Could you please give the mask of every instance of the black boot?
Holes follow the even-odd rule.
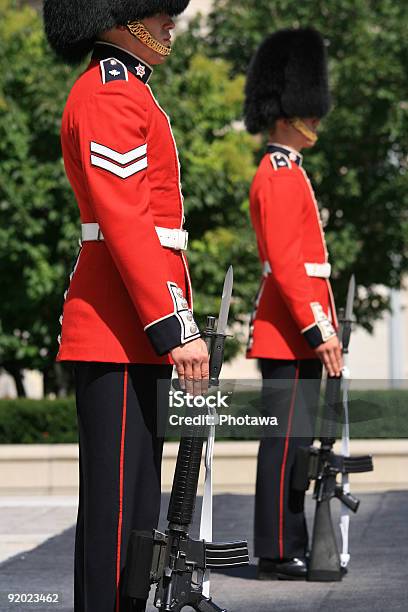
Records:
[[[257,577],[260,580],[305,580],[307,575],[307,567],[306,560],[297,558],[289,559],[277,559],[259,558]]]

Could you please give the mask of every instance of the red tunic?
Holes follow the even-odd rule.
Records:
[[[258,169],[251,188],[250,199],[251,220],[256,233],[260,259],[264,269],[264,273],[251,321],[247,357],[252,358],[293,359],[316,358],[313,348],[335,335],[335,330],[329,319],[337,326],[333,296],[328,278],[309,276],[313,273],[328,275],[328,255],[316,199],[310,182],[301,165],[302,157],[297,153],[280,145],[270,145]],[[327,264],[313,267],[306,264]]]
[[[168,117],[155,99],[147,83],[152,70],[136,57],[112,45],[97,43],[91,64],[75,84],[69,96],[63,116],[61,137],[65,168],[78,204],[82,223],[98,223],[105,240],[84,242],[66,297],[64,308],[58,360],[76,360],[106,362],[155,364],[171,362],[168,352],[174,347],[200,336],[192,316],[192,297],[187,265],[182,252],[162,247],[154,226],[176,229],[182,228],[184,220],[178,154]]]

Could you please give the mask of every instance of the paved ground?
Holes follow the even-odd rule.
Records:
[[[229,612],[313,612],[348,612],[352,609],[357,612],[371,612],[404,611],[408,610],[408,492],[390,492],[383,494],[363,494],[360,511],[352,525],[352,550],[353,556],[349,574],[341,584],[313,583],[259,582],[255,580],[255,565],[239,570],[213,574],[212,589],[214,600],[228,608]],[[25,612],[29,610],[55,610],[59,612],[72,612],[72,563],[74,530],[70,528],[60,535],[50,539],[30,552],[17,555],[0,564],[0,612]],[[220,495],[215,498],[215,540],[245,537],[252,541],[253,500],[251,496]],[[51,606],[17,605],[8,603],[6,594],[15,592],[58,592],[61,604]],[[48,508],[42,518],[33,510],[33,521],[39,526],[45,519],[52,528],[52,516],[58,515],[59,510],[55,507],[54,512]],[[59,517],[61,525],[67,518],[67,512],[74,513],[72,502],[67,501],[65,510]],[[4,518],[4,500],[0,506],[0,517]],[[308,515],[310,520],[312,505],[308,499]],[[15,511],[14,524],[18,523],[19,510]],[[163,503],[166,510],[167,498]]]
[[[29,497],[0,497],[0,563],[12,556],[36,547],[48,539],[72,526],[76,520],[77,506],[77,497],[49,496],[45,497],[39,496]]]

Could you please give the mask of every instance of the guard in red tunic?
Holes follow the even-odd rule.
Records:
[[[75,612],[125,612],[145,609],[145,602],[132,602],[121,597],[120,589],[129,535],[133,529],[150,531],[157,526],[160,501],[160,471],[162,440],[157,437],[157,414],[167,415],[170,380],[173,363],[186,390],[200,392],[201,381],[208,379],[208,354],[193,315],[193,298],[185,253],[187,246],[178,154],[168,117],[155,98],[149,85],[154,65],[163,63],[171,51],[172,17],[184,11],[189,0],[98,0],[83,4],[69,0],[45,0],[44,7],[45,30],[51,46],[66,62],[76,64],[92,52],[90,63],[74,85],[64,111],[61,134],[64,163],[79,209],[82,227],[81,248],[65,297],[58,361],[74,362],[80,445],[80,491],[75,554]]]
[[[273,437],[267,434],[260,444],[257,477],[255,521],[255,555],[259,557],[259,579],[299,579],[305,577],[308,539],[304,514],[304,497],[290,488],[291,471],[297,446],[310,444],[312,440],[315,409],[318,402],[322,361],[331,375],[339,375],[341,367],[341,350],[336,334],[337,325],[334,301],[330,285],[330,264],[316,198],[310,181],[303,167],[302,149],[314,146],[317,140],[316,130],[320,120],[330,109],[325,49],[321,35],[312,29],[280,30],[267,38],[260,46],[250,65],[246,88],[245,121],[250,133],[268,132],[269,143],[252,184],[250,196],[251,217],[257,240],[263,275],[250,325],[250,334],[247,357],[259,359],[263,378],[263,409],[272,416],[278,416],[279,426]]]

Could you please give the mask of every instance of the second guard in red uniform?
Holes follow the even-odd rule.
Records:
[[[279,434],[261,440],[258,459],[255,522],[255,555],[259,557],[259,578],[305,578],[308,540],[303,508],[304,496],[291,490],[290,481],[291,470],[297,446],[311,444],[315,409],[318,402],[322,361],[331,375],[340,375],[341,353],[336,333],[336,312],[330,284],[330,264],[317,202],[311,183],[303,167],[303,160],[300,150],[314,146],[317,139],[316,130],[321,118],[330,110],[325,48],[321,37],[314,29],[281,30],[268,37],[260,46],[250,65],[246,88],[245,121],[250,133],[269,132],[269,144],[252,184],[250,196],[251,217],[257,239],[262,271],[262,279],[250,325],[250,334],[247,357],[259,359],[263,377],[263,401],[265,410],[279,419]]]

